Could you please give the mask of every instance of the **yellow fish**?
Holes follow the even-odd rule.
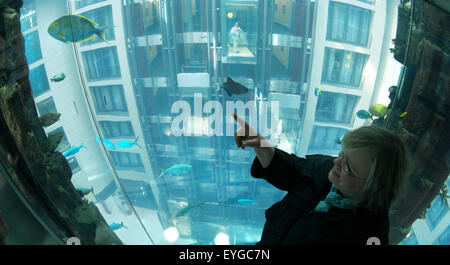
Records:
[[[384,117],[387,113],[389,110],[386,105],[380,104],[373,104],[369,109],[370,114],[377,117]]]
[[[407,112],[405,112],[403,113],[399,116],[401,118],[407,115]]]
[[[72,42],[81,42],[93,39],[98,36],[100,38],[104,41],[108,43],[105,38],[105,34],[107,29],[114,26],[101,26],[97,23],[92,21],[85,17],[80,15],[66,15],[59,18],[52,22],[48,28],[48,32],[52,37],[65,43]]]

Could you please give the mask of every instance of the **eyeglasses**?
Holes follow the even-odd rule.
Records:
[[[355,176],[353,172],[352,172],[348,162],[344,155],[342,151],[339,153],[339,157],[341,157],[341,167],[344,174],[346,176],[357,179],[362,179],[362,178]]]

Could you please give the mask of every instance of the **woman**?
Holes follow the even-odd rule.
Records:
[[[278,188],[289,192],[282,200],[276,203],[265,212],[266,221],[259,245],[290,244],[367,244],[369,238],[378,238],[382,244],[388,244],[389,224],[388,214],[389,206],[401,193],[408,175],[409,161],[406,148],[400,137],[385,129],[374,126],[364,126],[348,133],[343,137],[342,150],[337,158],[324,155],[307,155],[306,158],[301,158],[273,147],[240,117],[233,113],[233,117],[241,126],[235,133],[234,137],[238,148],[252,147],[256,154],[251,170],[252,177],[262,178]]]

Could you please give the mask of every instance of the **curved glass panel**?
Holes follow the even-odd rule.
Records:
[[[124,244],[215,244],[219,233],[227,234],[224,244],[253,244],[259,241],[265,220],[264,211],[287,194],[250,175],[250,169],[255,156],[252,150],[236,149],[233,134],[237,127],[230,115],[233,110],[260,131],[264,131],[277,148],[301,157],[317,153],[336,156],[341,148],[339,140],[348,131],[373,122],[368,118],[362,118],[355,113],[376,104],[390,105],[395,95],[391,88],[410,81],[403,65],[406,61],[410,36],[411,1],[395,0],[272,0],[268,1],[246,0],[42,0],[24,0],[20,18],[30,72],[29,76],[37,111],[41,117],[47,113],[61,113],[60,119],[43,129],[47,135],[60,133],[64,135],[55,150],[64,154],[72,171],[71,183],[77,189],[85,191],[84,200],[95,205],[108,225]],[[433,229],[449,223],[449,211],[431,210],[426,224]],[[434,242],[448,243],[448,233],[434,235]],[[246,87],[224,87],[228,77]],[[421,233],[415,231],[407,242],[420,243]],[[95,243],[106,244],[98,236]]]

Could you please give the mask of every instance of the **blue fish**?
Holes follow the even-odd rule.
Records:
[[[372,120],[372,116],[368,111],[364,110],[359,110],[356,114],[358,118],[363,119],[367,119],[371,118]]]
[[[80,193],[80,195],[84,196],[92,192],[93,194],[94,192],[92,186],[91,189],[83,188],[79,188],[75,189]]]
[[[179,176],[184,174],[188,172],[192,167],[191,165],[185,164],[178,164],[171,167],[167,169],[162,169],[162,171],[159,177],[160,178],[161,178],[166,174],[173,176]]]
[[[114,143],[109,140],[104,138],[102,139],[101,139],[97,137],[96,138],[96,142],[101,142],[106,146],[112,150],[115,150],[116,148],[114,144]]]
[[[243,205],[248,205],[254,203],[254,200],[250,199],[239,199],[238,198],[237,203]]]
[[[69,148],[69,149],[62,154],[66,157],[74,155],[79,152],[80,149],[84,147],[85,148],[87,149],[88,148],[83,145],[83,141],[79,146]]]
[[[314,92],[315,96],[319,96],[320,95],[322,90],[321,87],[316,87],[318,88],[315,88]]]
[[[120,224],[116,223],[113,223],[109,225],[110,229],[112,230],[116,230],[122,228],[122,227],[128,229],[125,225],[124,226],[122,221]]]
[[[135,140],[135,141],[122,140],[117,143],[117,146],[120,148],[129,148],[135,145],[136,145],[141,148],[141,147],[137,142],[139,137],[138,136]]]

